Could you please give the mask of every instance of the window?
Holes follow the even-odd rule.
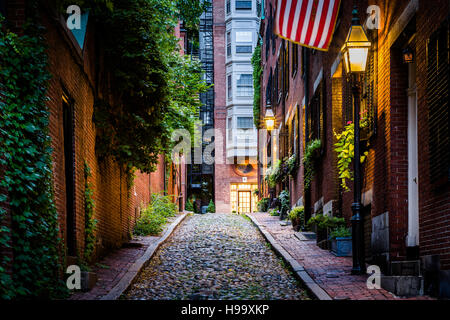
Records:
[[[271,105],[276,106],[274,105],[278,104],[279,90],[279,85],[280,81],[279,76],[281,74],[279,71],[279,65],[278,60],[277,62],[274,73],[274,79],[273,79],[275,86],[274,85],[273,96],[273,101],[272,99],[273,104]]]
[[[272,94],[273,76],[272,69],[270,69],[270,72],[268,81],[266,89],[266,104],[269,104],[269,102],[272,106]]]
[[[236,53],[252,53],[252,45],[236,45]]]
[[[305,65],[308,52],[308,51],[305,47],[301,47],[301,66],[300,73],[303,77],[306,71]]]
[[[231,32],[227,32],[226,36],[227,40],[227,57],[230,57],[231,55]]]
[[[268,19],[265,36],[266,38],[266,52],[265,50],[266,56],[266,61],[267,61],[269,54],[272,36],[271,31],[272,33],[272,6],[273,5],[269,4],[269,8]]]
[[[231,0],[227,0],[226,3],[226,13],[229,14],[231,13]]]
[[[253,94],[252,75],[250,74],[241,74],[238,79],[237,82],[237,95],[240,96],[246,96],[244,97],[252,96]]]
[[[277,90],[277,98],[276,100],[278,105],[280,103],[283,92],[283,62],[282,58],[283,56],[283,52],[280,52],[279,56],[278,57],[276,68],[277,78],[277,86],[276,84]]]
[[[256,4],[257,16],[258,18],[262,16],[261,15],[262,5],[260,0],[257,0]]]
[[[290,76],[289,69],[289,44],[287,41],[283,41],[283,47],[282,45],[283,53],[282,61],[283,63],[283,94],[285,98],[287,98],[289,93],[289,80]]]
[[[308,131],[309,141],[316,139],[320,139],[324,145],[325,140],[325,132],[324,128],[325,122],[325,108],[324,89],[323,80],[322,80],[316,90],[311,100],[309,105],[308,120]]]
[[[253,39],[252,32],[250,31],[239,31],[237,32],[236,33],[236,53],[251,53],[252,51],[252,43]]]
[[[231,99],[232,97],[232,76],[230,75],[228,75],[227,84],[227,95],[228,99]]]
[[[297,73],[298,65],[298,47],[300,47],[296,44],[292,43],[291,45],[292,51],[292,55],[291,53],[292,59],[292,77],[295,77]]]
[[[251,117],[238,117],[237,120],[237,128],[240,129],[252,129],[253,127],[253,118]]]
[[[450,180],[450,135],[449,88],[450,84],[449,57],[449,38],[450,34],[449,19],[447,19],[439,29],[435,31],[427,42],[427,56],[426,60],[427,66],[427,78],[426,93],[428,108],[428,142],[429,170],[430,178],[434,188],[444,185]]]
[[[238,10],[251,10],[252,8],[252,1],[248,1],[238,0],[235,3],[235,9]]]
[[[232,142],[232,117],[228,117],[228,142]]]

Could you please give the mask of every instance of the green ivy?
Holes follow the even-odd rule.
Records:
[[[352,162],[354,158],[354,124],[349,121],[342,132],[338,135],[334,130],[334,134],[337,140],[335,144],[335,149],[334,149],[337,154],[338,161],[337,163],[339,178],[341,181],[341,185],[345,193],[350,190],[346,183],[346,179],[353,181],[353,172],[350,168]],[[368,155],[368,150],[360,156],[360,162],[363,163]],[[368,122],[363,119],[360,124],[360,128],[365,128]]]
[[[319,156],[319,152],[322,146],[321,139],[316,139],[311,141],[306,145],[303,159],[304,169],[304,181],[305,189],[309,189],[310,186],[315,174],[315,161]]]
[[[84,259],[87,263],[90,261],[95,248],[96,237],[95,235],[97,220],[93,218],[94,214],[95,204],[93,199],[93,195],[94,191],[92,185],[89,181],[89,177],[91,177],[91,170],[86,161],[84,164],[84,168],[85,188],[84,195],[85,223],[85,238]]]
[[[261,77],[262,73],[261,56],[261,45],[258,41],[258,45],[256,47],[252,56],[251,62],[253,67],[253,76],[254,92],[253,113],[254,123],[257,129],[259,128],[260,122],[260,115],[261,93]]]
[[[54,202],[50,140],[48,129],[49,113],[47,106],[47,88],[50,76],[47,70],[48,63],[43,37],[44,29],[36,23],[37,17],[30,17],[38,11],[35,7],[27,11],[30,20],[24,27],[24,33],[20,36],[9,31],[0,15],[0,91],[3,97],[0,101],[0,166],[4,167],[0,188],[4,188],[8,195],[0,194],[0,225],[8,213],[1,208],[3,203],[9,205],[12,223],[10,227],[3,226],[0,230],[0,246],[10,247],[14,257],[12,262],[6,255],[0,258],[0,299],[41,298],[55,298],[63,296],[68,292],[61,278],[62,268],[60,259],[62,246],[59,236],[57,211]],[[8,264],[12,264],[12,274],[7,274],[5,269]]]

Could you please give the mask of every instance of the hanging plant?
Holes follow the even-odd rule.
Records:
[[[353,181],[353,172],[350,168],[352,162],[354,157],[354,124],[350,120],[339,135],[334,130],[334,134],[337,140],[335,144],[335,152],[337,153],[338,163],[337,162],[339,177],[343,189],[345,193],[350,190],[347,185],[346,182],[347,179]],[[365,151],[360,157],[360,162],[364,163],[369,151]],[[360,128],[365,128],[368,124],[366,120],[363,118],[360,124]]]
[[[317,158],[319,158],[320,154],[319,152],[321,148],[322,144],[320,139],[316,139],[309,142],[306,146],[304,155],[303,159],[304,169],[304,179],[305,189],[309,189],[310,186],[315,174],[315,162]]]
[[[288,173],[289,175],[293,177],[296,173],[298,168],[297,157],[298,156],[294,153],[288,158],[286,162]]]

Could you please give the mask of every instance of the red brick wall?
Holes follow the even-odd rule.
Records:
[[[420,250],[420,255],[440,254],[441,268],[450,270],[450,189],[449,184],[436,191],[432,186],[430,179],[428,150],[429,146],[428,142],[429,136],[428,108],[426,100],[426,41],[435,30],[439,27],[441,23],[449,14],[449,2],[442,0],[433,1],[433,7],[428,1],[421,0],[419,3],[419,9],[417,17],[417,31],[418,29],[416,52],[418,64],[417,67],[418,120],[419,166],[419,192],[420,196],[419,200]]]
[[[378,32],[377,87],[378,99],[377,133],[370,141],[369,156],[364,165],[363,192],[372,190],[372,200],[367,200],[371,205],[371,217],[389,212],[390,244],[390,259],[402,259],[407,254],[405,244],[408,222],[407,202],[408,198],[407,176],[408,172],[407,109],[406,91],[407,85],[407,70],[401,59],[401,49],[390,46],[394,34],[399,32],[394,27],[409,2],[402,1],[358,1],[361,21],[365,21],[365,9],[370,4],[378,4],[381,9],[381,27]],[[448,14],[449,1],[437,1],[432,3],[421,0],[416,15],[416,27],[417,31],[416,44],[418,67],[417,71],[419,168],[420,255],[440,254],[443,268],[449,269],[450,263],[450,235],[448,229],[450,214],[449,190],[448,186],[438,191],[434,190],[429,180],[428,137],[428,114],[426,100],[426,40]],[[310,57],[310,68],[307,72],[310,80],[310,98],[313,94],[313,84],[322,67],[326,90],[326,137],[324,154],[320,161],[316,175],[311,187],[311,206],[323,196],[325,203],[331,200],[338,200],[338,208],[348,220],[352,216],[351,205],[353,201],[353,191],[343,193],[336,178],[336,157],[333,147],[335,140],[332,129],[342,129],[342,116],[332,106],[337,98],[333,93],[339,88],[333,88],[330,69],[341,47],[350,26],[352,5],[344,1],[342,5],[341,19],[328,52],[315,51]],[[270,48],[268,60],[266,59],[265,38],[264,34],[262,53],[263,69],[262,94],[264,98],[270,69],[274,70],[281,39],[277,38],[275,55]],[[291,79],[289,97],[286,102],[286,112],[291,105],[303,98],[303,82],[299,79]],[[298,199],[303,193],[303,168],[300,168],[296,178],[291,180],[291,198]],[[275,1],[266,0],[266,25],[269,17],[269,2],[275,7]],[[282,121],[283,111],[276,108],[277,124]],[[304,118],[299,120],[304,125]],[[261,115],[266,111],[262,108]],[[267,32],[264,24],[263,31]],[[349,183],[350,190],[353,183]]]

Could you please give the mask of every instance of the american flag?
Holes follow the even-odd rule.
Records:
[[[278,0],[275,22],[275,33],[281,37],[301,45],[324,51],[328,50],[329,45],[331,41],[340,4],[340,0]]]

